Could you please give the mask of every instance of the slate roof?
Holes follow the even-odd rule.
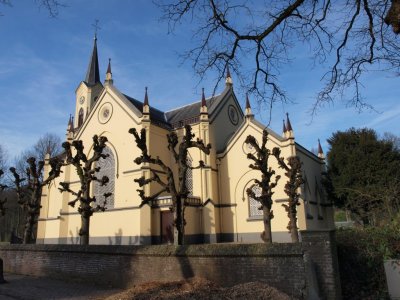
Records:
[[[84,80],[88,86],[94,86],[95,84],[100,82],[99,67],[98,59],[97,46],[97,39],[95,36],[92,54],[89,63],[86,75],[85,80]]]
[[[198,122],[200,114],[201,100],[195,102],[166,112],[163,112],[151,106],[150,107],[150,118],[152,122],[155,122],[164,127],[174,128],[181,127],[187,124],[192,124]],[[209,115],[211,116],[228,91],[230,89],[225,89],[223,93],[219,95],[206,99],[206,103],[208,110]],[[123,94],[126,98],[129,101],[141,112],[143,109],[143,102]]]

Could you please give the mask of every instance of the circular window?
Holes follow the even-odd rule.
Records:
[[[228,115],[230,120],[233,125],[237,125],[239,121],[239,115],[237,109],[233,105],[229,105],[228,110]]]
[[[106,103],[104,104],[103,104],[99,111],[98,118],[100,123],[104,124],[108,122],[112,116],[113,108],[111,104],[112,103]]]

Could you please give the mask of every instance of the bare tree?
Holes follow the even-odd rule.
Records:
[[[265,243],[272,243],[272,236],[271,221],[274,217],[272,209],[272,196],[275,192],[271,191],[275,188],[280,177],[279,175],[275,176],[275,180],[273,183],[272,178],[275,174],[275,171],[269,166],[268,162],[271,152],[266,146],[268,139],[268,133],[266,129],[263,132],[262,141],[260,146],[254,136],[248,135],[244,143],[251,145],[255,151],[255,155],[251,153],[247,153],[247,158],[253,160],[255,164],[250,164],[249,167],[254,170],[257,170],[261,172],[261,181],[255,178],[254,181],[261,190],[261,194],[256,194],[252,188],[247,188],[247,195],[260,203],[260,210],[263,210],[263,215],[264,231],[261,236]]]
[[[268,102],[271,107],[275,101],[287,101],[287,95],[279,81],[281,67],[290,61],[298,51],[290,52],[296,46],[309,45],[315,64],[328,66],[323,79],[325,86],[317,95],[313,113],[321,105],[333,101],[336,96],[343,97],[345,89],[349,89],[345,100],[351,105],[361,108],[367,106],[360,93],[362,73],[373,69],[384,70],[391,70],[398,74],[400,70],[400,41],[395,35],[400,33],[400,0],[354,0],[336,1],[274,0],[266,2],[241,0],[236,1],[222,0],[159,0],[159,4],[163,10],[164,19],[168,21],[171,30],[188,19],[196,28],[194,35],[196,46],[185,53],[183,57],[192,61],[195,71],[202,78],[212,71],[217,71],[219,83],[223,78],[227,67],[235,72],[243,86],[258,97],[259,101]],[[393,32],[385,23],[393,27]]]
[[[49,16],[54,18],[58,16],[59,12],[59,9],[66,6],[63,1],[53,0],[34,0],[34,1],[37,5],[39,8],[43,8],[48,11],[49,15]],[[12,7],[12,1],[10,0],[0,0],[0,4],[1,4]],[[1,17],[1,12],[0,15]]]
[[[15,157],[14,161],[14,165],[18,173],[22,175],[27,167],[26,161],[31,157],[35,157],[37,161],[44,161],[46,154],[50,154],[50,157],[54,157],[62,153],[63,151],[61,138],[57,135],[52,133],[46,133],[38,139],[38,141],[28,149],[22,152],[19,156]]]
[[[300,197],[299,188],[304,182],[301,172],[301,162],[299,157],[295,156],[289,157],[286,164],[283,157],[279,157],[281,152],[279,148],[275,147],[272,152],[272,153],[276,158],[280,167],[285,170],[285,175],[287,179],[284,190],[288,197],[288,204],[282,204],[286,211],[289,219],[289,222],[287,227],[291,235],[292,242],[299,242],[297,222],[297,206],[300,205]]]
[[[5,206],[4,206],[7,201],[7,198],[3,197],[3,192],[7,187],[8,186],[0,183],[0,216],[4,216],[5,214],[6,209]],[[0,179],[4,174],[4,172],[1,168],[0,171]]]
[[[139,135],[135,128],[132,128],[128,131],[134,136],[138,148],[142,151],[141,156],[134,160],[136,164],[148,163],[154,165],[159,166],[166,175],[166,181],[162,180],[154,169],[151,169],[152,177],[148,178],[143,177],[134,180],[142,187],[152,182],[156,182],[163,188],[156,193],[147,197],[143,189],[138,189],[139,195],[142,199],[141,206],[148,204],[160,195],[165,192],[169,193],[172,198],[172,207],[170,208],[174,215],[174,245],[184,245],[185,226],[186,222],[185,217],[185,207],[188,205],[187,200],[189,193],[186,183],[186,178],[188,169],[195,169],[204,167],[204,162],[199,160],[199,166],[191,168],[188,164],[188,149],[193,148],[197,148],[206,154],[210,154],[211,144],[205,146],[202,140],[198,138],[193,142],[194,135],[191,126],[185,125],[185,134],[181,142],[179,143],[177,134],[174,132],[167,134],[168,148],[172,154],[178,167],[178,181],[176,185],[173,171],[158,157],[153,159],[148,152],[146,141],[146,132],[143,128]],[[178,151],[176,148],[178,145]]]
[[[60,175],[62,165],[62,161],[57,158],[53,158],[49,162],[51,170],[50,171],[47,178],[43,180],[41,175],[45,162],[40,160],[37,164],[35,158],[31,156],[27,161],[29,167],[26,170],[26,174],[27,178],[21,178],[14,167],[11,167],[10,170],[14,178],[14,183],[18,198],[18,203],[27,211],[27,215],[24,232],[23,243],[25,244],[32,243],[34,239],[33,234],[35,225],[37,224],[37,220],[40,213],[41,204],[42,188]],[[24,183],[25,179],[27,183]]]
[[[101,159],[105,159],[110,155],[102,153],[106,146],[107,138],[103,136],[99,138],[96,134],[93,138],[93,154],[91,158],[88,158],[84,153],[84,147],[82,141],[78,140],[71,142],[73,143],[65,142],[61,145],[65,149],[66,155],[66,163],[74,166],[79,177],[79,190],[75,191],[71,188],[69,182],[61,182],[60,184],[61,188],[59,188],[60,192],[68,192],[76,198],[67,203],[72,207],[75,207],[76,203],[79,202],[78,212],[81,216],[81,227],[79,231],[80,241],[81,245],[89,245],[90,219],[94,212],[101,211],[105,211],[107,200],[112,194],[108,193],[103,194],[104,200],[101,205],[96,204],[97,200],[95,196],[91,196],[92,183],[97,182],[102,186],[106,185],[109,181],[108,177],[97,178],[96,173],[100,172],[100,167],[96,167],[96,162]],[[73,155],[71,147],[75,148],[75,155]]]

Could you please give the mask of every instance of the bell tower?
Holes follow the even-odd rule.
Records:
[[[97,46],[97,34],[95,34],[93,48],[88,67],[84,81],[81,82],[76,90],[76,98],[75,123],[74,125],[77,130],[81,127],[90,112],[102,90],[103,86],[100,79]]]

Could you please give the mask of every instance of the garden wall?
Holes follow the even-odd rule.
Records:
[[[213,244],[191,245],[177,247],[170,245],[142,246],[76,245],[0,245],[0,256],[4,261],[4,270],[8,272],[39,276],[48,276],[59,279],[109,285],[124,288],[139,283],[156,280],[178,280],[195,276],[203,277],[213,281],[222,286],[230,286],[240,283],[252,281],[264,281],[293,297],[306,298],[309,293],[319,290],[323,299],[340,299],[340,284],[331,280],[336,277],[324,273],[333,271],[332,264],[332,258],[328,256],[325,249],[319,245],[319,250],[315,253],[308,250],[314,242],[315,233],[310,241],[307,233],[302,233],[303,243],[293,244],[274,244],[269,246],[264,244]],[[310,258],[317,267],[318,277],[329,278],[328,282],[320,280],[316,288],[310,274],[310,265],[305,257]],[[330,238],[329,232],[319,232],[324,238]]]

